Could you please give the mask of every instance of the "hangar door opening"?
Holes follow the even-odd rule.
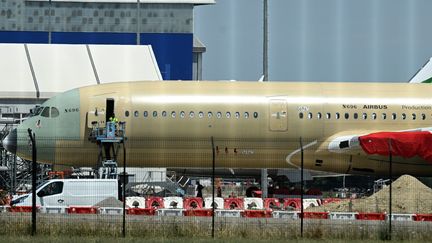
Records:
[[[271,99],[269,105],[269,127],[270,131],[287,131],[288,126],[287,111],[287,104],[286,100],[282,99]]]

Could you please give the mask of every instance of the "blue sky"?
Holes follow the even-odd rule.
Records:
[[[277,81],[341,81],[354,82],[358,81],[375,82],[406,82],[432,55],[432,1],[425,0],[269,0],[269,79]],[[203,79],[212,80],[228,79],[243,80],[257,80],[262,74],[262,0],[218,0],[216,5],[195,7],[195,33],[207,47],[203,62]]]

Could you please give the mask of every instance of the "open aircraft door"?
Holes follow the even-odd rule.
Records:
[[[90,99],[89,107],[87,117],[87,128],[91,128],[93,123],[96,122],[98,123],[99,127],[105,127],[106,123],[109,119],[110,117],[114,116],[114,111],[115,99],[111,96],[97,96]]]
[[[287,104],[286,100],[282,99],[270,99],[269,106],[269,127],[270,131],[287,131],[288,125]]]

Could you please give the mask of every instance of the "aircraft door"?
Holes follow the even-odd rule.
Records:
[[[286,100],[282,99],[271,99],[269,105],[269,127],[270,131],[287,131],[288,126],[287,111],[287,104]]]
[[[115,116],[114,111],[114,99],[110,98],[107,98],[106,101],[106,116],[105,121],[108,122],[110,118]]]

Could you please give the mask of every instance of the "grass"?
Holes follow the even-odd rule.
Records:
[[[126,230],[127,238],[122,238],[122,223],[118,219],[94,217],[89,219],[69,218],[39,218],[37,226],[37,236],[31,237],[31,231],[30,218],[12,217],[14,218],[0,217],[0,242],[39,242],[43,239],[43,243],[52,242],[140,242],[144,241],[149,242],[240,242],[265,242],[269,241],[276,242],[285,242],[289,240],[296,242],[343,242],[357,240],[372,242],[377,242],[387,239],[388,235],[387,231],[388,225],[384,222],[364,222],[312,220],[305,220],[304,231],[304,241],[300,236],[300,220],[286,220],[276,221],[239,219],[233,220],[218,220],[215,225],[215,232],[216,240],[211,239],[211,221],[191,218],[187,220],[181,220],[175,217],[144,217],[128,220]],[[432,224],[427,222],[409,222],[400,224],[394,224],[392,237],[394,241],[432,242]]]

